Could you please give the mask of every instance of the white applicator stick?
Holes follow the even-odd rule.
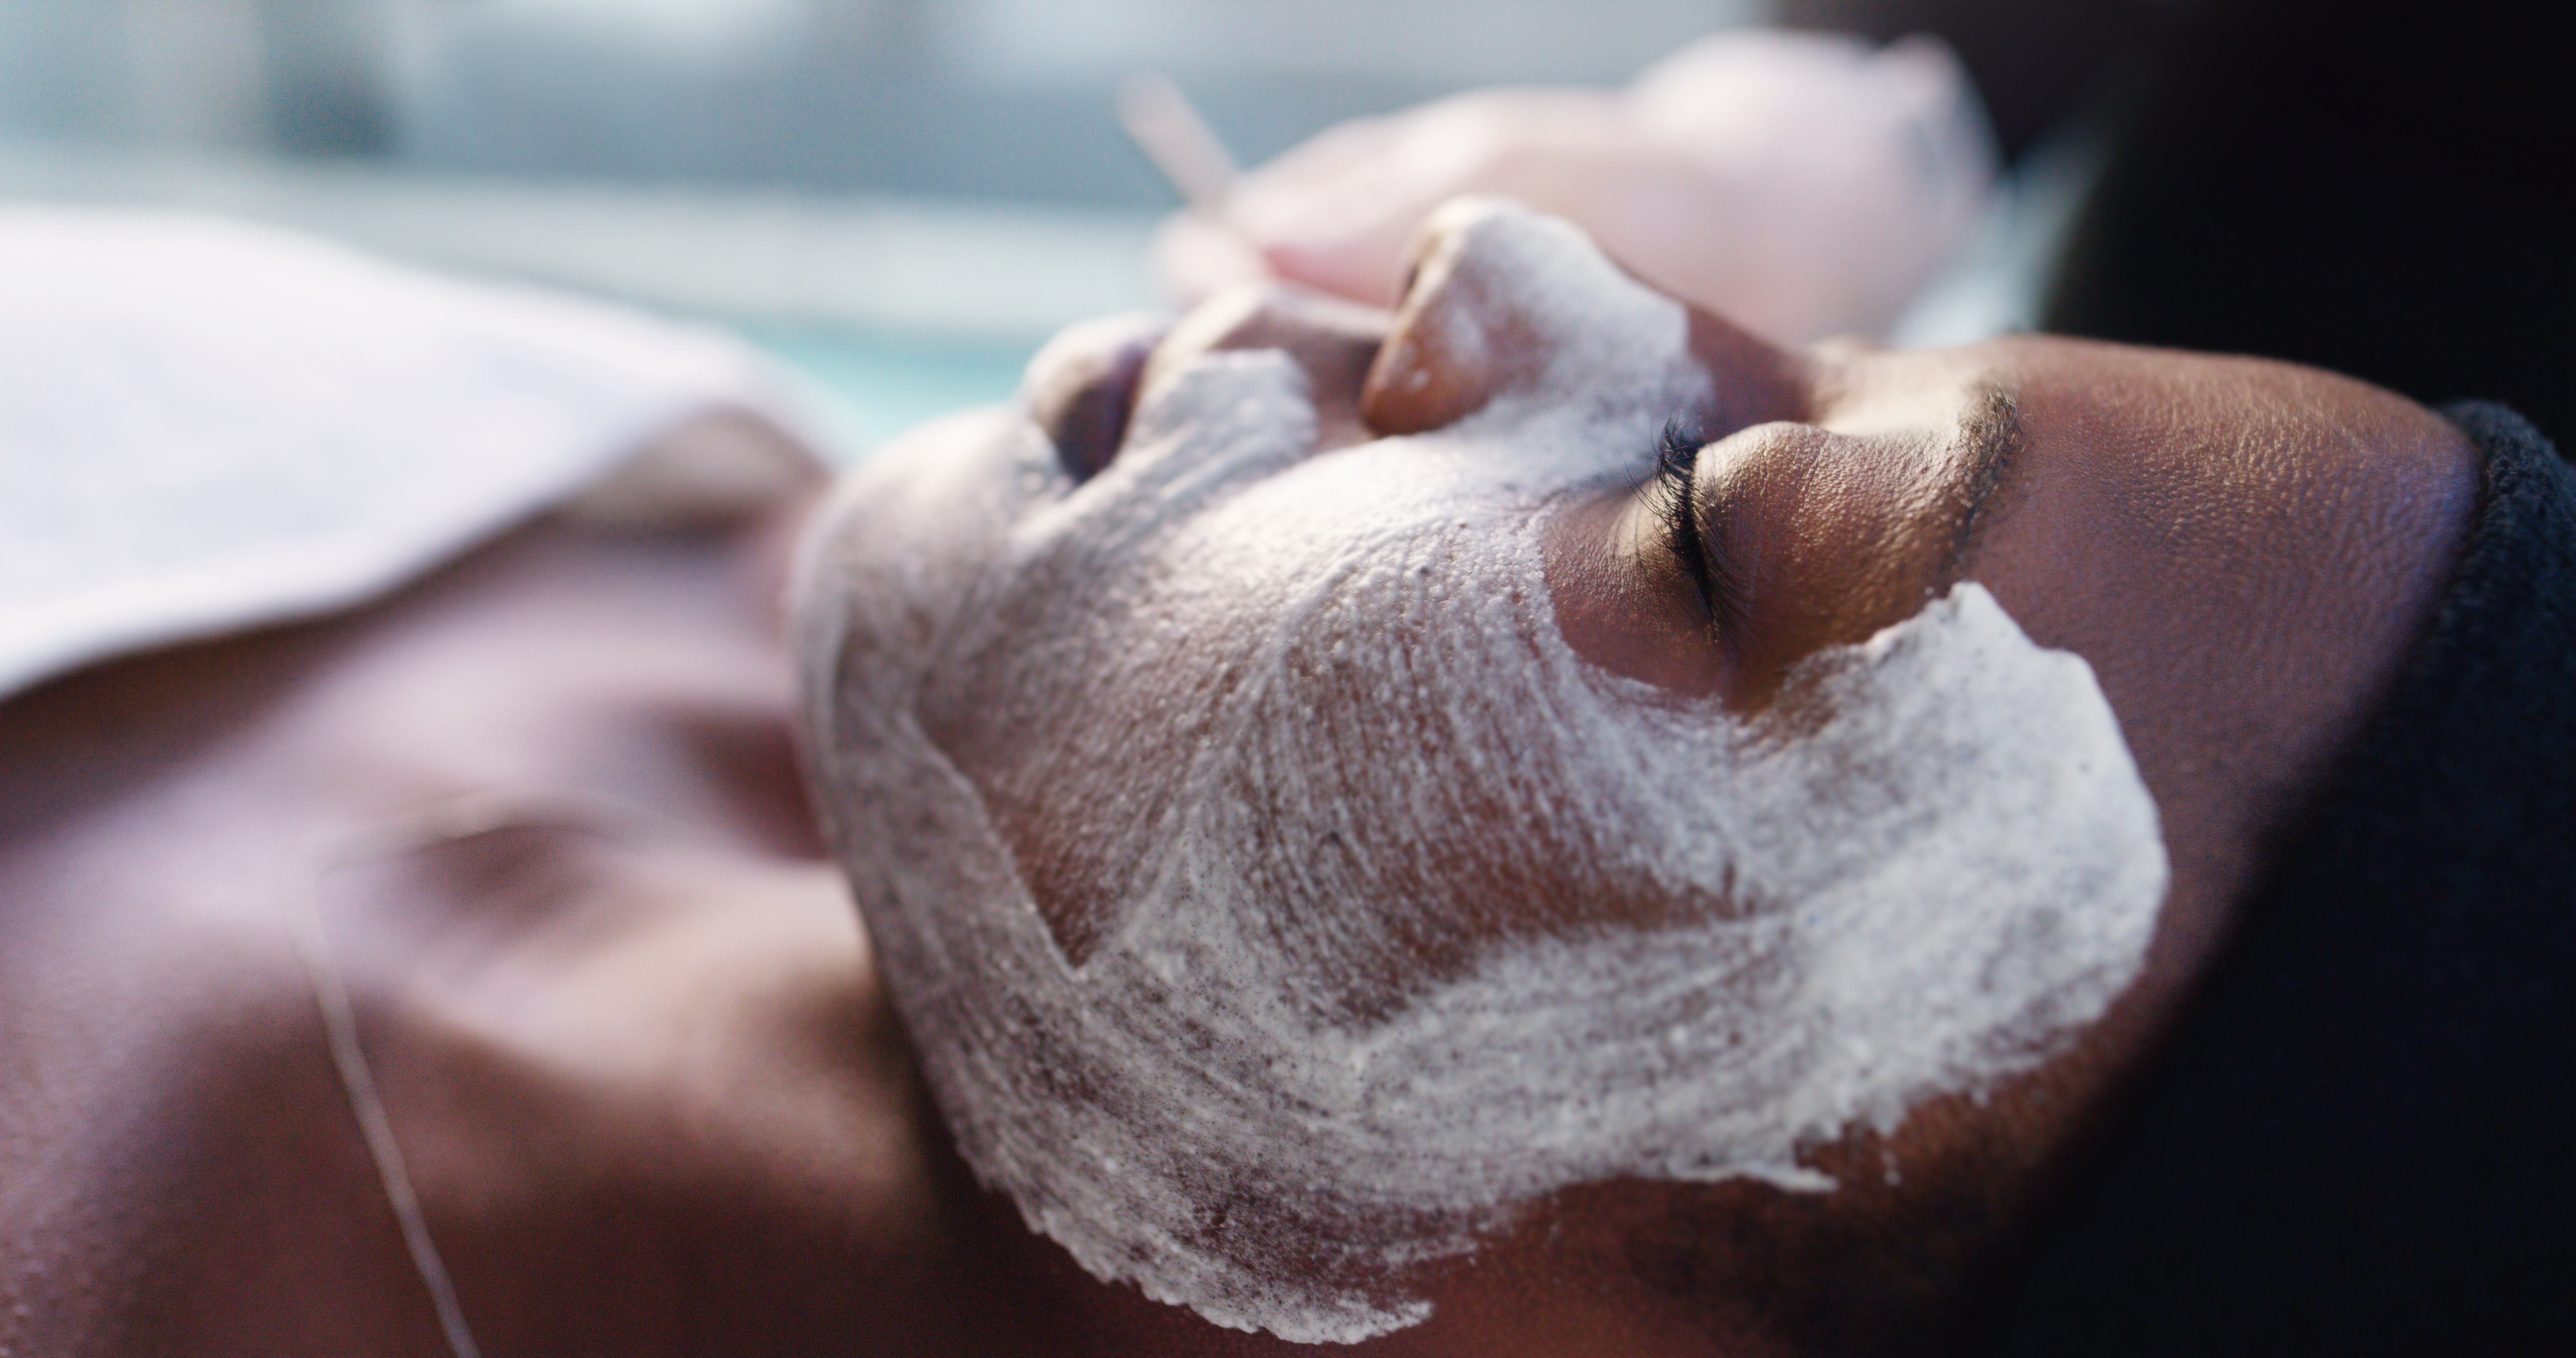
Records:
[[[1123,81],[1118,94],[1118,115],[1123,128],[1193,210],[1209,217],[1220,213],[1240,173],[1230,153],[1173,81],[1159,74],[1142,73]]]

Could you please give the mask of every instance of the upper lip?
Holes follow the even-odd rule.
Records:
[[[1075,327],[1051,342],[1031,364],[1023,389],[1031,417],[1054,443],[1068,473],[1080,480],[1096,474],[1114,460],[1139,393],[1163,374],[1200,355],[1228,350],[1278,350],[1304,369],[1317,420],[1319,452],[1374,438],[1361,417],[1361,391],[1392,318],[1384,311],[1290,285],[1258,284],[1220,294],[1176,321],[1138,315],[1115,317]]]
[[[1274,349],[1285,353],[1304,371],[1317,422],[1317,452],[1364,442],[1377,436],[1362,419],[1362,395],[1370,372],[1394,319],[1390,312],[1290,283],[1249,284],[1212,298],[1181,321],[1155,353],[1148,377],[1200,354],[1217,351]]]

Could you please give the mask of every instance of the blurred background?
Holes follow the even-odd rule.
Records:
[[[870,440],[936,410],[1005,394],[1034,345],[1067,321],[1157,301],[1143,263],[1147,231],[1176,201],[1117,126],[1115,88],[1139,70],[1169,75],[1244,163],[1255,163],[1336,121],[1496,82],[1614,84],[1699,35],[1768,17],[1764,0],[816,0],[0,0],[0,198],[201,209],[301,227],[433,266],[554,284],[728,325],[786,359],[829,390],[852,434]]]

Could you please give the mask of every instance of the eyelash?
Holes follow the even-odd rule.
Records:
[[[1666,547],[1680,563],[1700,594],[1720,641],[1730,643],[1738,634],[1748,603],[1742,582],[1721,555],[1711,550],[1708,536],[1701,533],[1701,510],[1696,489],[1696,464],[1705,442],[1692,423],[1677,415],[1666,423],[1659,441],[1656,467],[1648,489],[1652,508],[1663,527]]]

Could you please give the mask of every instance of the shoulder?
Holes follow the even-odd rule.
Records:
[[[427,1233],[479,1338],[498,1352],[609,1345],[643,1353],[724,1336],[798,1352],[956,1328],[954,1218],[973,1191],[946,1156],[840,883],[815,846],[786,737],[787,664],[777,638],[775,536],[755,532],[646,537],[547,523],[504,539],[381,605],[331,621],[133,658],[68,676],[0,708],[0,1344],[17,1350],[436,1352],[438,1323],[324,1020],[317,978],[346,987],[359,1066],[378,1094]]]

